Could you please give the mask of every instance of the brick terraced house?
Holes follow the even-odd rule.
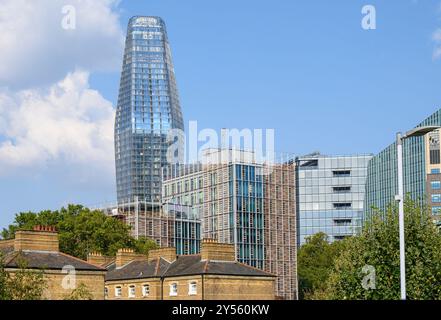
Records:
[[[38,271],[43,270],[46,283],[46,287],[43,299],[56,300],[62,300],[71,294],[73,290],[81,284],[84,284],[95,300],[100,300],[104,299],[104,278],[106,273],[106,269],[92,264],[59,251],[59,243],[58,234],[53,227],[36,226],[33,231],[17,231],[13,240],[6,240],[0,241],[0,253],[3,258],[3,263],[6,271],[12,275],[20,269],[21,262],[24,262],[26,269]],[[73,275],[73,271],[75,274],[75,281],[66,286],[66,276]]]
[[[214,240],[207,239],[202,241],[201,253],[197,255],[176,255],[176,248],[164,248],[150,251],[148,258],[135,254],[129,250],[120,250],[114,263],[107,266],[109,270],[106,276],[106,284],[105,291],[106,299],[113,300],[122,299],[147,300],[275,300],[275,284],[276,276],[253,267],[237,262],[234,245],[218,243]]]

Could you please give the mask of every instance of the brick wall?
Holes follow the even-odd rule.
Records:
[[[43,298],[45,300],[62,300],[69,296],[75,288],[66,287],[68,275],[60,270],[58,271],[49,271],[44,271],[46,286]],[[93,271],[76,271],[75,276],[76,288],[82,283],[86,285],[87,289],[93,297],[93,300],[104,300],[104,282],[105,272]],[[6,269],[7,272],[14,276],[16,270],[12,269]]]

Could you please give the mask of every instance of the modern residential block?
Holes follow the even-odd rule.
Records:
[[[221,243],[234,244],[237,261],[277,275],[276,296],[286,299],[297,299],[296,250],[295,162],[291,161],[268,165],[255,161],[253,152],[213,149],[206,152],[202,164],[164,167],[163,182],[163,200],[167,203],[173,203],[191,207],[192,212],[201,218],[202,237],[216,239]]]

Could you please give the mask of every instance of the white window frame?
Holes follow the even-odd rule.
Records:
[[[197,283],[198,285],[197,281],[190,281],[189,284],[188,295],[192,296],[197,295]]]
[[[142,288],[142,293],[143,297],[146,297],[150,295],[150,285],[148,284],[144,284]]]
[[[136,296],[136,286],[134,285],[129,285],[128,290],[128,297],[131,298],[135,298]],[[133,293],[132,291],[133,289]]]
[[[169,287],[170,290],[169,293],[170,296],[178,296],[178,283],[174,282],[176,283],[171,283]]]
[[[122,295],[122,286],[116,286],[115,289],[115,297],[121,297]]]

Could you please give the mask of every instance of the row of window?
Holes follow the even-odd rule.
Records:
[[[187,192],[192,191],[203,188],[203,181],[202,177],[198,177],[200,178],[194,178],[183,181],[178,181],[177,183],[173,183],[170,185],[165,185],[164,190],[165,196],[168,196],[183,192]]]
[[[134,285],[130,285],[128,288],[128,297],[131,298],[135,298],[136,296],[136,286]],[[149,296],[150,294],[150,285],[146,284],[142,286],[142,296],[145,297]],[[116,286],[115,289],[114,293],[115,297],[122,297],[122,286]],[[107,299],[108,295],[108,287],[105,287],[105,296]]]
[[[195,281],[191,281],[188,285],[188,295],[197,295],[197,282]],[[178,283],[174,282],[169,285],[169,296],[178,296]],[[136,285],[129,285],[128,290],[128,297],[131,298],[136,298]],[[150,294],[150,286],[149,284],[145,284],[143,285],[142,286],[142,297],[148,297]],[[122,297],[122,290],[123,290],[122,286],[116,286],[114,290],[115,290],[114,293],[115,297]],[[108,297],[108,287],[105,287],[105,296]]]

